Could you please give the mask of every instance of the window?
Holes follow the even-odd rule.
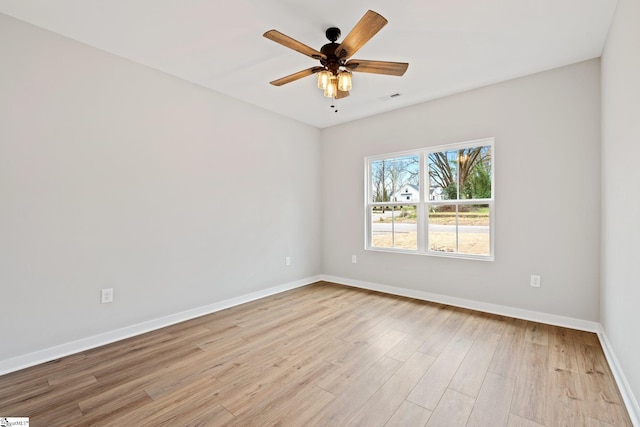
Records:
[[[366,249],[493,260],[494,176],[493,138],[365,158],[366,180]]]
[[[370,238],[369,246],[377,248],[396,248],[412,250],[417,250],[417,217],[419,194],[420,158],[417,153],[388,158],[375,158],[368,161],[369,177],[370,181],[368,198],[369,202],[368,211]],[[402,192],[409,189],[410,184],[413,195],[403,197]]]

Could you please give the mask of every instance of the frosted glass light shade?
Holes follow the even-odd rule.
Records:
[[[323,70],[319,72],[318,73],[318,88],[325,90],[328,85],[330,80],[331,80],[332,74],[327,70]]]
[[[341,91],[347,92],[351,90],[352,88],[352,76],[350,72],[348,71],[341,71],[338,75],[338,89]]]
[[[337,94],[337,79],[334,77],[332,77],[329,83],[325,89],[324,92],[324,96],[327,97],[332,98],[336,96]]]

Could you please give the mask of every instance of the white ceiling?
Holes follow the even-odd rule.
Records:
[[[322,128],[429,100],[466,90],[600,56],[617,0],[408,0],[404,1],[372,0],[367,2],[336,0],[312,1],[302,0],[0,0],[0,12],[134,61],[314,126]],[[389,23],[354,56],[359,59],[410,62],[409,69],[403,77],[356,73],[350,97],[336,101],[339,112],[335,113],[316,85],[315,77],[311,76],[281,87],[273,87],[267,82],[319,64],[314,60],[262,37],[265,31],[273,28],[318,50],[327,42],[323,31],[330,26],[340,27],[344,38],[368,8],[388,18]]]

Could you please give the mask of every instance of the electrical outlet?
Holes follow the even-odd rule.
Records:
[[[533,275],[533,273],[530,277],[530,286],[540,288],[541,284],[541,277],[538,275]]]
[[[105,289],[101,289],[101,302],[102,304],[111,303],[113,302],[113,297],[114,293],[113,288],[109,288]]]
[[[286,266],[290,266],[291,264],[291,257],[287,256],[286,258],[285,256],[285,264]]]
[[[352,257],[351,262],[355,264],[356,262],[357,264],[357,257],[356,255],[352,255]]]

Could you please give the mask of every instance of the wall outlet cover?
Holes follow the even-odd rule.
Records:
[[[538,275],[534,275],[532,274],[530,278],[530,286],[539,288],[541,284],[541,277]]]
[[[113,293],[114,295],[113,288],[111,288],[101,289],[101,302],[102,304],[109,303],[113,302]]]

